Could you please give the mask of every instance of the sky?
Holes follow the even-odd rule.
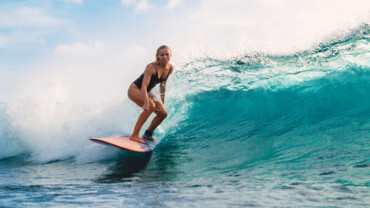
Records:
[[[167,44],[174,50],[173,63],[179,66],[192,58],[207,56],[218,58],[227,58],[249,51],[261,51],[271,53],[291,53],[308,49],[316,43],[329,39],[334,35],[353,29],[364,23],[369,23],[370,5],[369,0],[197,0],[37,0],[0,0],[0,102],[6,102],[37,93],[42,89],[57,85],[70,91],[81,90],[79,94],[85,94],[89,90],[96,92],[90,99],[101,93],[102,99],[115,98],[125,89],[122,83],[129,82],[138,76],[148,63],[154,60],[155,51],[160,45]],[[102,89],[102,84],[111,86]]]

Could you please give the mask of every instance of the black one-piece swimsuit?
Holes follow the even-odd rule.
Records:
[[[162,79],[158,78],[158,70],[156,66],[154,65],[157,73],[152,75],[149,83],[147,87],[147,92],[148,92],[158,84],[165,81],[169,77],[170,71],[168,73],[166,77],[167,78]],[[139,89],[141,89],[144,76],[144,74],[140,74],[142,75],[133,82]]]

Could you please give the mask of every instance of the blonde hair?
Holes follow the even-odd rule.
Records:
[[[162,49],[169,49],[170,50],[170,54],[172,55],[172,51],[171,48],[165,45],[161,45],[163,46],[160,46],[157,50],[155,57],[156,63],[159,64],[159,57],[158,59],[159,51]]]

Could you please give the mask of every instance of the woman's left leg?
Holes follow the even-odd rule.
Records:
[[[154,112],[156,115],[156,116],[152,121],[148,129],[147,130],[152,133],[161,123],[167,116],[168,114],[167,110],[166,110],[164,105],[159,101],[154,101],[156,107],[154,111]]]
[[[135,141],[146,144],[144,143],[146,142],[139,137],[139,133],[143,125],[155,109],[155,105],[151,97],[148,98],[149,106],[149,110],[144,110],[140,115],[137,121],[133,132],[129,138],[134,141]],[[133,101],[139,106],[141,107],[145,104],[144,103],[142,99],[141,91],[135,84],[131,84],[128,91],[128,97]]]

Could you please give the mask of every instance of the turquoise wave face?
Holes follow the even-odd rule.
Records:
[[[166,140],[159,145],[158,154],[178,158],[177,168],[179,173],[183,172],[202,175],[209,175],[235,171],[248,170],[249,167],[263,165],[268,175],[269,171],[304,170],[313,169],[318,175],[338,172],[336,166],[341,165],[348,167],[368,167],[369,159],[367,140],[370,136],[369,131],[370,105],[369,93],[370,87],[370,63],[366,55],[369,51],[368,26],[366,25],[350,36],[323,44],[312,50],[289,56],[275,56],[260,54],[241,56],[231,60],[218,60],[206,58],[191,62],[175,75],[173,83],[172,100],[169,104],[170,120],[178,120],[175,126],[165,123],[168,129]],[[347,179],[352,173],[350,171],[344,174]]]
[[[344,148],[353,153],[350,158],[357,156],[359,160],[353,163],[352,166],[361,161],[360,156],[357,151],[366,141],[369,136],[370,100],[367,95],[370,89],[369,80],[370,76],[369,69],[349,68],[343,71],[334,72],[322,78],[305,82],[299,85],[277,90],[254,89],[249,91],[239,90],[234,91],[223,88],[197,93],[186,97],[186,102],[191,105],[186,112],[187,118],[178,124],[177,130],[173,132],[173,136],[168,136],[168,143],[176,142],[192,159],[190,164],[201,166],[196,168],[190,166],[188,171],[209,169],[212,165],[216,167],[221,165],[220,171],[237,169],[241,169],[252,163],[259,162],[269,156],[274,160],[286,157],[293,157],[310,153],[324,151],[338,147],[337,154],[341,154]],[[364,154],[362,160],[367,159]]]

